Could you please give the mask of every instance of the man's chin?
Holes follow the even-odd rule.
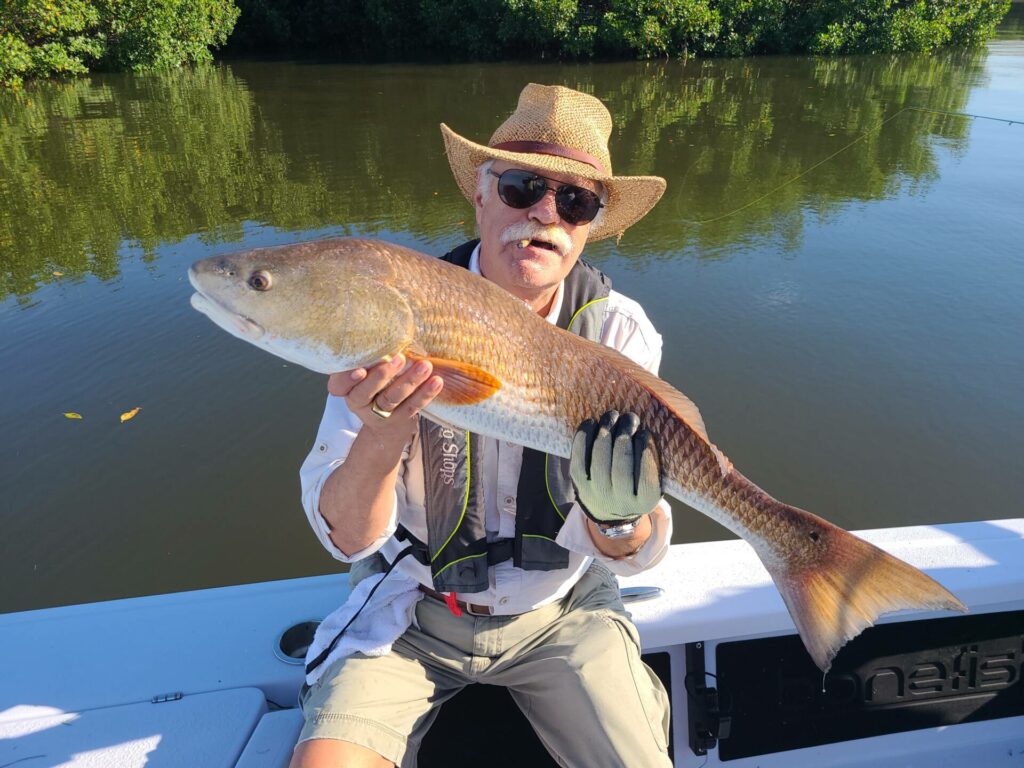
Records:
[[[511,275],[517,286],[534,291],[543,291],[558,285],[564,277],[563,270],[563,263],[559,260],[553,260],[549,257],[538,256],[528,254],[515,260],[511,266]]]
[[[501,251],[500,263],[492,266],[481,262],[481,270],[485,277],[512,291],[513,286],[529,287],[535,289],[542,289],[559,283],[564,277],[575,260],[568,261],[557,251],[537,246],[528,245],[521,248],[514,242],[505,245]],[[503,285],[508,280],[512,285]]]
[[[524,277],[532,276],[531,280],[560,282],[566,261],[556,252],[534,246],[528,246],[521,249],[513,245],[509,262],[515,272],[521,273]]]

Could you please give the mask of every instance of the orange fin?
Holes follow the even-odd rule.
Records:
[[[501,381],[486,371],[468,363],[458,361],[420,355],[409,348],[405,353],[409,361],[426,360],[433,365],[433,374],[440,376],[444,382],[444,387],[436,398],[438,402],[451,405],[471,405],[484,401],[501,388]]]

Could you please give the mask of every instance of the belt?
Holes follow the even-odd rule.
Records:
[[[453,604],[463,611],[474,616],[489,616],[493,615],[494,610],[492,606],[470,603],[459,600],[453,600],[447,595],[420,584],[419,589],[428,596],[446,604],[451,609]],[[455,613],[454,608],[451,612]]]

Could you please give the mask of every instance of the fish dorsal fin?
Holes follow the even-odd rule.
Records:
[[[596,345],[596,352],[612,360],[616,366],[625,368],[630,377],[646,389],[659,401],[701,438],[717,458],[723,475],[727,474],[732,468],[732,463],[710,440],[702,417],[696,404],[680,391],[614,349]]]
[[[406,350],[406,356],[410,361],[427,360],[433,365],[433,374],[440,376],[444,381],[444,387],[435,399],[440,403],[451,405],[470,405],[478,403],[490,397],[501,388],[501,381],[487,371],[465,362],[427,356],[414,345]]]

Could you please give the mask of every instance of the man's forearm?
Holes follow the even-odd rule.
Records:
[[[621,558],[634,554],[642,548],[652,534],[653,530],[651,515],[647,514],[640,518],[637,528],[630,537],[619,539],[611,539],[603,535],[595,522],[591,519],[587,518],[587,525],[591,538],[598,550],[608,557]]]
[[[373,543],[388,526],[394,503],[394,493],[404,444],[392,445],[382,443],[362,430],[357,436],[344,463],[332,472],[324,484],[319,503],[319,511],[330,527],[330,539],[346,556],[358,552]]]

